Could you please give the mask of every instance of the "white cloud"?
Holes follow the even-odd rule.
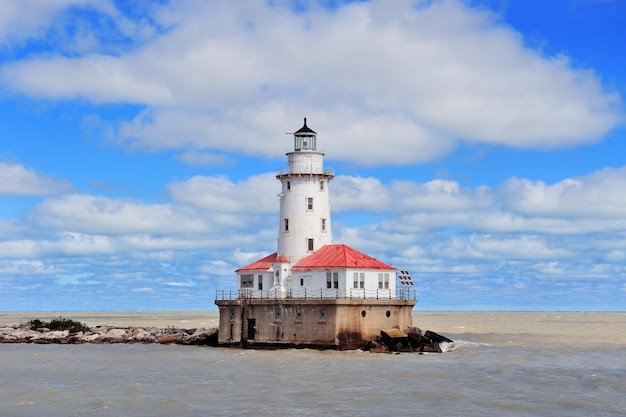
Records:
[[[435,180],[424,183],[408,181],[393,181],[387,185],[374,178],[340,176],[333,182],[331,194],[334,212],[357,210],[378,213],[395,213],[381,222],[384,230],[414,232],[429,230],[457,228],[489,233],[521,233],[580,234],[626,230],[626,196],[622,191],[626,186],[626,167],[600,170],[577,178],[567,178],[554,184],[515,178],[494,189],[483,186],[472,188],[461,187],[457,182],[445,180]]]
[[[80,256],[102,254],[109,254],[117,252],[122,248],[113,240],[104,236],[67,232],[62,232],[55,235],[53,238],[41,236],[35,236],[31,238],[18,240],[8,240],[0,241],[0,258],[33,258],[58,254],[73,256]]]
[[[532,181],[514,178],[506,182],[501,189],[507,207],[524,214],[550,216],[569,218],[587,218],[592,217],[598,219],[610,218],[621,219],[626,218],[626,195],[623,191],[626,187],[626,166],[617,169],[609,168],[601,170],[579,178],[565,179],[552,185],[548,185],[541,181]]]
[[[19,164],[3,162],[0,162],[0,195],[27,196],[41,196],[58,194],[72,190],[72,185],[67,181],[46,176],[41,175],[34,171]]]
[[[562,249],[550,248],[543,237],[524,235],[512,237],[499,237],[488,235],[478,235],[474,234],[465,239],[454,237],[437,245],[433,251],[442,254],[450,258],[469,258],[492,259],[548,259],[568,257],[572,254]]]
[[[335,218],[333,226],[335,241],[348,244],[382,259],[389,256],[400,261],[411,258],[410,252],[423,264],[433,265],[443,259],[559,259],[585,255],[616,263],[623,258],[626,245],[623,235],[626,225],[621,194],[625,168],[603,170],[553,184],[535,183],[522,179],[513,179],[496,188],[481,187],[467,188],[453,181],[437,180],[422,183],[403,180],[384,184],[373,178],[340,176],[332,183],[331,196]],[[71,194],[46,199],[21,219],[0,224],[5,230],[4,239],[0,239],[1,258],[32,258],[57,254],[71,256],[126,254],[136,260],[155,261],[176,260],[178,251],[219,250],[235,265],[241,265],[272,252],[277,233],[278,187],[274,174],[266,173],[235,182],[223,176],[208,177],[196,176],[184,181],[174,181],[166,187],[172,202],[156,204],[133,200],[120,200],[83,194]],[[362,211],[370,223],[341,224],[341,214]]]
[[[3,0],[0,4],[0,47],[9,47],[34,39],[41,43],[52,42],[55,51],[70,55],[98,50],[104,47],[112,52],[121,50],[119,46],[111,46],[115,41],[132,39],[139,42],[153,38],[160,29],[146,17],[155,11],[155,6],[148,2],[137,2],[125,5],[125,9],[141,18],[133,20],[119,11],[112,0]],[[84,16],[98,14],[97,18],[90,19]]]
[[[487,208],[493,205],[494,199],[493,192],[487,187],[481,186],[474,190],[462,188],[457,182],[437,179],[423,183],[405,180],[394,180],[388,185],[383,185],[379,179],[348,176],[337,176],[332,185],[332,193],[333,209],[339,211],[347,211],[354,210],[391,213],[444,211],[461,212],[470,210],[474,208]]]
[[[147,293],[151,293],[155,291],[153,288],[147,287],[142,287],[140,288],[134,288],[129,291],[134,292]]]
[[[166,285],[176,287],[194,287],[196,284],[192,281],[188,280],[183,282],[177,281],[171,281],[166,284]]]
[[[33,0],[5,0],[0,3],[0,44],[10,42],[22,41],[29,38],[37,38],[43,36],[48,28],[61,13],[70,6],[78,6],[91,4],[95,6],[99,4],[102,5],[109,2],[104,1],[78,0],[55,0],[51,1]]]
[[[160,233],[167,232],[173,234],[205,230],[209,229],[209,224],[195,213],[191,213],[182,207],[175,209],[166,204],[147,204],[139,201],[119,200],[82,194],[72,194],[48,199],[39,204],[30,214],[31,219],[37,224],[47,228],[67,231],[106,234],[133,233],[141,232]]]
[[[547,57],[525,47],[520,34],[498,22],[496,16],[452,0],[428,2],[357,2],[344,4],[332,11],[314,7],[303,14],[266,3],[180,1],[154,8],[150,18],[167,31],[114,55],[100,51],[70,58],[49,54],[3,65],[0,78],[7,87],[36,98],[61,99],[86,98],[95,102],[144,104],[148,107],[118,128],[120,143],[140,149],[172,149],[238,152],[253,155],[275,155],[287,146],[276,126],[297,130],[292,121],[306,114],[320,134],[320,145],[336,158],[364,165],[413,163],[432,159],[451,151],[460,140],[535,149],[554,148],[598,140],[620,122],[620,96],[605,91],[597,74],[572,68],[566,57]],[[101,11],[122,22],[119,11]]]
[[[242,181],[235,183],[224,176],[207,177],[203,176],[196,176],[184,181],[176,181],[168,184],[168,191],[174,201],[178,203],[188,204],[204,210],[210,210],[215,213],[278,213],[278,198],[279,184],[274,174],[268,174],[253,175]]]
[[[4,260],[0,262],[0,275],[7,275],[11,276],[20,275],[50,275],[62,272],[64,270],[55,265],[49,265],[39,260]]]
[[[146,74],[137,73],[132,69],[136,67],[131,63],[125,64],[115,57],[93,54],[84,57],[79,60],[70,58],[61,57],[37,61],[23,61],[12,64],[9,69],[3,72],[5,81],[15,89],[32,96],[54,99],[86,98],[97,103],[109,102],[170,104],[172,100],[171,93],[166,86],[154,80]],[[97,80],[106,80],[106,82],[94,82]]]

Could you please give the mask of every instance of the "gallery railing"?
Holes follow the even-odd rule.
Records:
[[[404,288],[393,291],[389,289],[376,289],[370,290],[358,288],[340,289],[325,289],[323,288],[315,290],[308,289],[290,290],[284,292],[280,290],[269,290],[267,291],[244,288],[236,290],[216,290],[216,300],[257,299],[322,299],[326,298],[359,299],[385,299],[416,300],[416,291],[412,288]]]

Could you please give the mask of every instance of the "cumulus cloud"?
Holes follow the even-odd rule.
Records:
[[[4,260],[0,262],[0,275],[7,275],[11,276],[20,275],[43,275],[43,276],[56,274],[64,271],[63,269],[53,265],[48,265],[39,260]]]
[[[378,179],[353,176],[339,176],[332,182],[331,193],[335,241],[346,243],[379,257],[400,253],[413,253],[421,263],[436,259],[534,259],[571,257],[586,251],[591,240],[598,257],[615,262],[624,256],[626,244],[621,234],[626,228],[626,216],[620,190],[624,188],[625,167],[603,170],[550,184],[515,178],[509,180],[499,187],[465,187],[451,180],[434,180],[422,183],[405,180],[384,184]],[[0,245],[3,258],[29,258],[57,253],[69,256],[117,254],[129,251],[149,251],[135,259],[166,260],[174,257],[173,251],[191,251],[203,248],[230,250],[229,259],[249,259],[275,249],[278,204],[276,179],[272,172],[249,177],[235,182],[224,176],[195,176],[185,180],[172,181],[166,188],[171,202],[160,204],[82,194],[69,194],[45,199],[18,221],[0,223],[5,233]],[[365,213],[357,224],[348,224],[355,212]],[[352,213],[346,220],[342,222],[342,213]]]
[[[512,237],[497,237],[489,235],[470,235],[466,240],[456,236],[438,245],[434,248],[433,252],[438,252],[450,258],[462,258],[466,259],[470,258],[505,259],[549,259],[566,257],[572,255],[568,251],[561,249],[550,248],[543,237],[527,235],[523,235]]]
[[[199,218],[192,218],[182,210],[174,211],[170,205],[148,204],[137,201],[117,200],[108,198],[82,194],[72,194],[48,199],[39,204],[30,215],[37,224],[51,229],[106,234],[116,234],[122,232],[146,232],[157,233],[167,231],[171,233],[192,230],[205,230],[208,226]]]
[[[405,180],[394,180],[388,185],[384,185],[379,179],[370,177],[338,176],[333,183],[333,208],[339,211],[357,210],[390,213],[437,211],[453,211],[457,212],[470,210],[474,208],[483,208],[490,207],[493,203],[493,194],[489,187],[482,186],[472,190],[463,188],[455,181],[437,179],[423,183]]]
[[[174,181],[168,185],[168,191],[174,201],[190,205],[200,209],[206,209],[220,213],[276,213],[278,209],[278,196],[279,186],[275,174],[267,174],[255,175],[237,183],[235,183],[223,175],[212,177],[196,176],[184,181]]]
[[[353,226],[334,222],[334,241],[348,244],[396,267],[411,269],[421,292],[430,291],[439,284],[418,277],[441,276],[462,278],[464,287],[485,285],[501,287],[500,291],[514,291],[532,287],[532,280],[590,280],[624,276],[626,270],[622,264],[626,254],[625,223],[606,208],[619,202],[609,190],[614,186],[620,189],[623,168],[599,171],[551,184],[538,184],[522,179],[510,179],[515,184],[534,185],[543,190],[568,190],[564,192],[550,192],[548,208],[531,211],[526,205],[513,203],[528,200],[524,193],[513,192],[509,182],[495,188],[481,187],[468,188],[450,180],[437,180],[425,182],[395,181],[385,184],[372,178],[339,176],[331,189],[331,196],[339,213],[353,213],[357,202],[373,214],[372,223]],[[78,194],[47,198],[10,228],[20,228],[22,239],[4,235],[0,242],[0,275],[25,277],[21,287],[37,289],[43,279],[57,279],[57,285],[72,283],[99,288],[104,285],[112,285],[129,292],[168,287],[182,290],[192,286],[217,285],[230,287],[233,270],[273,251],[277,232],[276,208],[264,202],[259,194],[269,194],[268,201],[276,199],[277,184],[273,174],[267,173],[235,182],[225,177],[196,177],[170,183],[167,189],[171,202],[159,204]],[[593,211],[585,204],[585,217],[560,218],[561,211],[570,213],[575,202],[569,183],[576,183],[576,198],[596,197],[597,210]],[[80,279],[86,266],[97,271],[98,278]],[[257,212],[247,213],[245,208],[259,197]],[[202,279],[215,284],[199,283]],[[478,280],[472,285],[470,276]]]
[[[146,150],[173,149],[244,153],[250,155],[275,155],[286,147],[276,126],[296,130],[292,121],[309,114],[316,129],[324,134],[324,148],[336,158],[363,165],[404,164],[430,160],[450,152],[462,141],[535,149],[555,148],[598,140],[620,122],[621,97],[604,88],[597,74],[573,67],[565,56],[545,56],[524,46],[522,36],[487,11],[474,9],[459,1],[351,2],[330,10],[311,6],[305,13],[265,2],[196,2],[182,0],[154,7],[149,16],[154,26],[167,28],[116,54],[97,50],[69,57],[47,54],[9,63],[0,68],[0,79],[6,87],[35,98],[60,99],[85,98],[97,103],[137,103],[145,106],[138,114],[118,125],[118,140],[121,145]],[[109,11],[103,2],[100,10],[117,21],[135,21],[118,10]]]
[[[579,178],[569,178],[551,185],[546,184],[542,181],[533,181],[515,178],[509,180],[502,186],[502,193],[505,206],[523,214],[551,216],[569,218],[590,218],[603,219],[607,218],[622,219],[626,218],[626,195],[620,191],[626,189],[626,167],[607,168]]]
[[[0,3],[0,48],[7,48],[34,40],[53,43],[55,51],[70,55],[102,50],[113,52],[119,51],[119,46],[112,46],[115,41],[131,39],[138,42],[151,38],[161,30],[153,21],[146,17],[155,11],[151,2],[135,2],[124,6],[125,14],[118,10],[113,0],[5,0]],[[90,14],[97,14],[97,18],[92,20],[84,18]]]
[[[58,0],[52,1],[30,0],[7,0],[0,3],[0,43],[15,42],[22,41],[29,38],[38,38],[44,35],[50,24],[67,8],[71,6],[84,6],[90,3],[94,5],[98,4],[102,6],[109,1],[71,0]]]
[[[39,174],[31,169],[15,163],[0,162],[0,195],[25,196],[42,196],[58,194],[70,191],[73,186],[67,181]]]
[[[489,233],[526,232],[560,234],[582,234],[626,230],[626,196],[620,191],[626,188],[626,167],[603,169],[580,177],[564,179],[554,184],[517,178],[511,178],[498,188],[482,186],[471,188],[463,187],[455,181],[437,180],[421,183],[406,181],[393,181],[389,184],[382,184],[379,179],[343,176],[338,176],[333,185],[332,193],[333,209],[337,211],[363,210],[378,213],[398,213],[382,223],[386,230],[405,230],[414,231],[445,228],[458,228]]]

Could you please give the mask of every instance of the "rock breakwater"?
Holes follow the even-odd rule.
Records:
[[[68,330],[51,330],[47,328],[32,329],[22,326],[0,325],[0,343],[26,343],[49,344],[82,344],[86,343],[97,344],[129,343],[146,344],[165,344],[198,345],[212,346],[217,345],[217,329],[189,329],[142,327],[131,327],[97,326],[85,331],[80,331],[72,333]]]

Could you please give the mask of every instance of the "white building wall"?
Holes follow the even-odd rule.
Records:
[[[328,288],[326,270],[292,271],[292,281],[291,296],[305,298],[331,297],[374,298],[395,298],[396,294],[396,270],[383,270],[342,269],[338,270],[330,270],[331,274],[331,288]],[[334,288],[334,281],[332,273],[338,272],[338,288]],[[383,274],[383,288],[379,288],[379,274]],[[354,285],[354,273],[357,273],[357,286]],[[361,274],[363,274],[363,288],[361,288]],[[388,281],[385,281],[385,273],[388,277]]]
[[[288,157],[288,168],[290,174],[323,174],[323,158],[324,154],[322,152],[312,151],[294,151],[286,154]]]
[[[273,273],[270,269],[269,271],[243,271],[237,273],[237,291],[245,290],[249,296],[258,296],[262,292],[266,292],[271,289],[273,281]]]
[[[333,175],[323,175],[323,153],[309,151],[288,152],[289,170],[287,174],[278,175],[282,185],[280,200],[279,235],[277,245],[277,252],[279,256],[286,256],[292,264],[316,251],[323,246],[332,243],[332,230],[331,225],[329,189],[328,184]]]

